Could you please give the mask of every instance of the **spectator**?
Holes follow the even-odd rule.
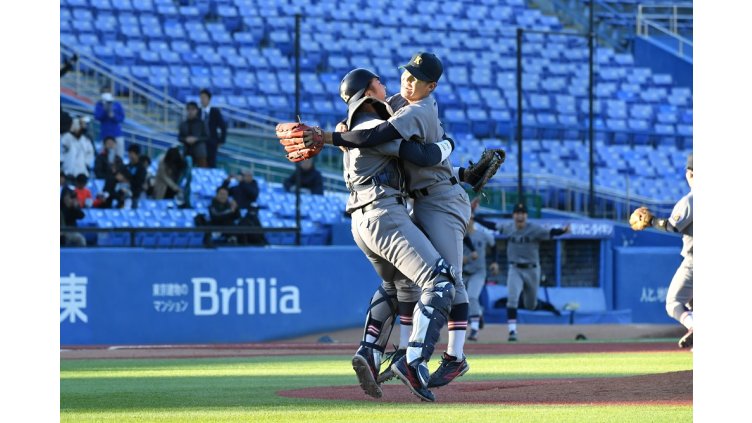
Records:
[[[88,177],[83,174],[78,174],[75,179],[75,186],[74,191],[80,208],[89,208],[94,206],[94,200],[91,191],[87,187],[88,181]]]
[[[61,104],[60,113],[60,134],[61,136],[69,131],[73,120],[70,114],[62,109],[62,105]],[[61,78],[71,70],[73,69],[73,65],[77,62],[78,58],[77,54],[73,54],[70,58],[66,59],[61,67],[60,72],[60,76]]]
[[[78,56],[74,53],[70,58],[66,59],[61,67],[60,72],[60,76],[61,78],[66,74],[73,69],[73,65],[78,61]]]
[[[125,114],[122,105],[114,99],[109,86],[106,86],[101,89],[101,100],[96,103],[95,107],[94,116],[100,123],[100,139],[104,140],[107,136],[115,138],[117,147],[116,150],[118,156],[123,157],[125,153],[125,148],[121,125],[125,118]]]
[[[79,117],[73,120],[70,131],[61,137],[61,155],[62,169],[69,181],[73,182],[78,174],[89,175],[89,169],[94,159],[94,148],[90,139],[84,135],[85,129],[85,120]]]
[[[105,181],[104,189],[105,193],[104,208],[112,208],[116,206],[118,208],[130,208],[130,203],[132,203],[133,196],[129,180],[129,173],[126,166],[119,166],[114,171],[114,175]]]
[[[60,211],[61,221],[61,227],[77,227],[77,221],[85,217],[85,213],[81,210],[74,191],[68,188],[64,188],[61,195]],[[61,236],[60,240],[61,246],[86,246],[86,240],[82,234],[78,232],[61,232]]]
[[[152,198],[154,189],[155,181],[155,175],[151,170],[151,166],[152,162],[150,157],[146,154],[142,154],[139,161],[143,167],[145,171],[145,178],[143,186],[143,191],[147,197]]]
[[[185,156],[190,156],[197,167],[207,167],[207,144],[208,135],[206,126],[199,116],[199,110],[198,105],[194,102],[188,102],[186,106],[187,119],[179,124],[179,131],[178,138],[180,143],[184,145],[184,152]]]
[[[230,196],[236,201],[240,209],[248,209],[257,207],[255,203],[258,197],[259,193],[258,185],[253,176],[252,170],[243,170],[240,175],[230,176],[223,182],[222,187],[227,188]],[[237,179],[237,185],[230,186],[232,179]]]
[[[295,188],[296,182],[296,175],[300,173],[300,187],[303,188],[309,189],[312,194],[323,195],[323,178],[321,174],[314,166],[313,160],[309,159],[299,163],[295,170],[283,183],[285,190],[289,192]]]
[[[135,144],[128,146],[128,152],[129,162],[126,167],[128,180],[132,197],[132,208],[138,208],[138,200],[139,200],[143,191],[143,186],[146,179],[146,170],[140,162],[140,146]]]
[[[213,199],[209,208],[210,219],[209,224],[216,226],[233,226],[236,224],[236,220],[240,217],[240,212],[237,203],[233,199],[229,197],[229,190],[221,185],[216,191],[216,195]],[[235,235],[227,236],[229,242],[233,243],[237,243],[237,239]]]
[[[71,189],[68,184],[68,182],[65,174],[61,169],[60,174],[60,197],[62,202],[62,197],[63,191],[67,189]]]
[[[236,219],[238,219],[240,215],[238,205],[233,199],[229,197],[229,190],[223,186],[216,189],[216,194],[212,201],[209,209],[210,217],[210,224],[221,226],[230,226],[235,224]]]
[[[207,157],[207,165],[212,168],[216,167],[216,156],[219,145],[224,144],[226,140],[227,129],[227,125],[219,108],[210,105],[212,94],[207,88],[200,91],[201,119],[207,128],[208,136],[206,143]]]
[[[172,147],[164,154],[158,162],[158,167],[154,187],[154,199],[171,199],[179,195],[185,196],[184,191],[180,183],[190,171],[187,161],[183,157],[180,151],[179,147]]]
[[[95,160],[94,170],[94,174],[97,179],[107,179],[114,176],[115,171],[124,164],[121,158],[117,155],[116,148],[116,141],[114,137],[109,136],[104,139],[104,145],[100,154],[98,154]]]

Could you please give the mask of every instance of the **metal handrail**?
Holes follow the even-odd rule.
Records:
[[[690,3],[680,3],[671,5],[639,4],[636,19],[636,34],[645,37],[649,37],[649,29],[652,28],[677,39],[679,43],[679,55],[684,57],[684,44],[692,46],[692,41],[684,37],[679,34],[679,21],[693,21],[693,5]],[[645,13],[646,8],[652,11],[669,10],[669,13]],[[668,21],[668,29],[658,21]],[[688,10],[690,14],[680,14],[680,10]]]
[[[171,123],[175,124],[184,117],[184,104],[185,103],[167,94],[166,89],[162,91],[128,75],[116,74],[108,64],[93,56],[83,53],[77,53],[74,49],[60,42],[61,53],[71,56],[76,52],[80,59],[76,62],[75,85],[77,92],[81,86],[80,74],[82,65],[110,80],[110,85],[121,84],[128,88],[130,102],[134,93],[162,108],[162,125],[168,126],[168,117],[172,115],[176,118]],[[273,130],[277,118],[259,113],[240,109],[226,105],[221,105],[223,110],[227,110],[230,118],[247,126],[256,127],[266,130]]]
[[[677,33],[665,28],[661,25],[654,21],[646,19],[644,19],[639,23],[640,27],[638,33],[638,35],[645,37],[649,37],[649,29],[651,28],[672,37],[678,41],[678,52],[679,56],[684,57],[684,46],[687,45],[690,47],[693,47],[693,42],[687,38],[682,36]]]

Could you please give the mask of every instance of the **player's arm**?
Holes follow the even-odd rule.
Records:
[[[549,232],[549,237],[553,238],[554,237],[562,235],[567,233],[571,231],[571,226],[572,225],[568,224],[563,228],[551,228]]]
[[[494,222],[486,219],[484,217],[477,215],[474,216],[474,221],[478,224],[493,231],[497,231],[501,232],[502,231],[501,227]]]
[[[346,132],[323,132],[323,139],[325,144],[350,148],[367,148],[377,146],[386,143],[395,139],[402,139],[402,136],[390,122],[386,121],[373,128]]]
[[[399,146],[398,157],[421,167],[428,167],[437,165],[449,157],[454,148],[454,144],[449,140],[443,140],[439,142],[426,144],[415,142],[410,142],[399,139]]]

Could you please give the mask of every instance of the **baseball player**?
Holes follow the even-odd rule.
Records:
[[[549,240],[556,236],[560,236],[570,231],[570,224],[562,228],[545,229],[541,226],[527,221],[528,216],[527,207],[522,203],[518,203],[513,210],[513,221],[508,223],[499,223],[496,227],[500,234],[508,236],[507,246],[508,272],[507,282],[508,294],[507,307],[508,341],[513,342],[517,341],[517,313],[520,297],[522,293],[525,307],[532,310],[537,306],[537,292],[539,287],[541,275],[539,257],[539,251],[540,241]]]
[[[324,142],[339,146],[363,148],[378,145],[388,139],[400,138],[424,143],[441,140],[444,134],[438,115],[436,100],[431,96],[444,69],[440,60],[431,53],[419,52],[413,56],[401,75],[400,96],[391,98],[390,103],[400,106],[392,117],[385,122],[369,130],[330,134],[324,132]],[[413,218],[452,267],[461,271],[463,252],[463,240],[470,214],[469,199],[454,173],[450,162],[446,160],[435,167],[420,167],[405,162],[406,180],[410,196],[414,199]],[[428,387],[437,387],[445,385],[455,378],[467,372],[469,368],[464,352],[468,313],[468,299],[464,284],[461,279],[456,281],[456,296],[453,303],[448,328],[449,336],[447,349],[438,368],[431,376]],[[429,319],[428,311],[413,314],[414,329],[405,359],[398,360],[391,368],[408,386],[415,370],[425,363],[432,353],[423,348],[423,337],[419,334],[426,323],[420,324],[419,320]]]
[[[646,207],[641,207],[635,210],[630,218],[630,226],[635,230],[642,230],[650,226],[660,230],[682,234],[683,247],[681,253],[683,260],[670,283],[666,298],[666,309],[669,316],[676,320],[686,328],[687,332],[678,342],[679,348],[691,348],[693,344],[693,313],[692,308],[693,290],[693,156],[691,153],[687,159],[685,176],[691,191],[680,199],[675,205],[669,218],[655,218]]]
[[[480,319],[482,315],[482,310],[479,299],[486,280],[486,252],[489,247],[495,246],[495,232],[475,223],[473,210],[464,240],[463,277],[469,297],[469,313],[470,333],[467,340],[477,341],[480,328]],[[489,266],[493,274],[498,273],[498,264],[494,262]]]
[[[325,143],[351,148],[366,146],[371,147],[398,138],[414,140],[423,143],[441,140],[443,133],[439,120],[435,102],[430,94],[435,88],[442,71],[441,63],[433,54],[419,53],[414,56],[402,76],[401,95],[408,103],[386,122],[365,130],[356,130],[343,134],[324,132],[319,128],[301,124],[293,134],[278,131],[278,136],[288,152],[288,158],[292,161],[305,159],[318,153]],[[463,189],[458,186],[458,180],[447,160],[443,160],[431,173],[419,168],[407,174],[408,185],[415,200],[414,216],[442,255],[450,264],[455,261],[457,267],[461,266],[462,254],[462,240],[469,215],[469,202]],[[450,345],[439,369],[428,378],[426,363],[433,352],[433,345],[438,337],[440,326],[432,324],[437,321],[446,321],[448,310],[436,307],[426,302],[426,289],[422,291],[421,299],[413,312],[414,325],[406,355],[410,360],[400,359],[391,367],[407,386],[419,397],[421,389],[427,391],[429,386],[441,386],[467,371],[468,367],[462,349],[467,321],[467,296],[462,283],[455,280],[459,299],[457,313],[461,315],[464,303],[464,318],[453,318],[461,324],[462,333],[457,343],[453,343],[450,330]],[[468,177],[468,170],[458,169],[459,179],[471,183],[478,191],[503,161],[504,155],[502,151],[481,156],[488,158],[497,155],[496,167],[488,166],[494,171],[482,173],[484,178],[477,178],[478,172],[470,171],[471,181]],[[407,162],[404,167],[413,166]],[[440,295],[444,300],[449,296]],[[453,242],[450,247],[446,241]],[[418,74],[421,79],[412,74]]]
[[[383,392],[376,381],[384,348],[390,333],[382,329],[389,327],[397,308],[396,300],[419,305],[418,310],[433,308],[432,318],[423,330],[425,349],[432,350],[450,307],[456,277],[453,269],[412,221],[404,205],[402,188],[403,172],[395,156],[425,165],[436,164],[445,160],[451,151],[451,142],[443,140],[435,144],[424,144],[405,141],[399,138],[371,149],[345,149],[343,158],[345,181],[351,193],[346,208],[352,219],[352,231],[355,242],[364,252],[382,279],[382,285],[373,296],[367,314],[363,339],[351,363],[364,390],[371,396],[380,397]],[[383,102],[385,90],[377,75],[365,69],[355,69],[346,75],[340,86],[340,95],[348,105],[348,127],[358,130],[375,126],[391,115],[389,106]],[[423,400],[434,401],[433,395],[426,386],[429,374],[426,366],[415,378],[410,390]],[[425,384],[420,384],[418,377],[426,380]],[[428,156],[433,160],[423,162]]]

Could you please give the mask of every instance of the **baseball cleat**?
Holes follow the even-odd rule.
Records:
[[[510,331],[508,337],[508,342],[516,342],[517,340],[517,336],[516,331]]]
[[[376,381],[376,377],[378,376],[378,370],[372,348],[361,346],[353,357],[352,360],[352,365],[361,387],[366,394],[374,398],[381,398],[383,393],[379,385]]]
[[[470,341],[477,341],[478,339],[478,331],[476,330],[471,330],[471,331],[467,339]]]
[[[691,348],[693,345],[693,329],[689,329],[687,333],[679,340],[678,345],[681,348]]]
[[[415,365],[407,364],[406,357],[402,357],[401,359],[394,363],[391,367],[395,375],[409,388],[412,393],[424,401],[434,402],[435,398],[431,391],[426,387],[429,376],[429,372],[427,366],[422,362]]]
[[[379,385],[385,382],[390,380],[396,376],[390,366],[399,360],[406,355],[406,349],[397,349],[389,355],[388,353],[387,359],[389,360],[385,370],[379,375],[376,380]]]
[[[451,356],[444,352],[439,366],[436,371],[430,375],[428,386],[430,388],[442,387],[446,385],[456,378],[462,376],[470,370],[464,353],[461,361],[457,361],[457,357]]]

